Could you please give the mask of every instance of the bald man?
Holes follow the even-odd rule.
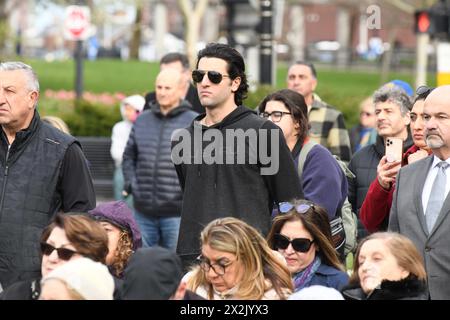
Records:
[[[399,172],[396,179],[396,189],[390,214],[389,230],[398,232],[410,238],[422,254],[425,264],[430,299],[450,299],[450,199],[448,195],[450,187],[450,85],[435,88],[425,100],[423,115],[425,123],[425,136],[427,144],[432,149],[432,154],[426,158],[402,168]],[[407,253],[403,255],[406,259]],[[402,262],[408,264],[407,260]]]
[[[165,69],[158,74],[156,81],[156,100],[150,105],[150,109],[143,112],[137,119],[130,134],[123,158],[123,169],[125,181],[124,195],[133,194],[135,217],[142,234],[144,246],[151,246],[158,245],[175,251],[177,242],[180,222],[182,195],[176,171],[171,159],[171,135],[175,130],[189,126],[197,115],[191,108],[189,103],[182,99],[182,78],[177,70]]]
[[[182,87],[182,97],[191,104],[193,110],[199,113],[204,113],[205,109],[200,103],[196,87],[191,83],[191,72],[189,64],[188,57],[184,54],[177,52],[172,52],[163,56],[160,61],[160,71],[170,68],[178,71],[183,80]],[[157,92],[153,91],[146,94],[145,98],[146,104],[145,102],[144,110],[149,109],[151,104],[156,100],[156,93]]]

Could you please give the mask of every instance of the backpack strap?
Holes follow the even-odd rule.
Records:
[[[304,164],[306,160],[307,156],[310,151],[317,143],[311,140],[307,140],[309,141],[307,142],[303,145],[299,155],[298,164],[298,175],[301,179],[303,171],[304,167]]]

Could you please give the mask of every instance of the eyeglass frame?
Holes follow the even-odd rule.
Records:
[[[270,113],[264,111],[259,113],[260,117],[264,118],[265,119],[269,119],[267,118],[271,117],[273,123],[277,123],[280,122],[284,115],[289,115],[293,114],[290,112],[278,111],[274,111]],[[275,115],[277,118],[279,115],[279,119],[277,120],[276,121],[273,117],[272,119],[272,115]]]
[[[78,253],[77,251],[70,249],[62,247],[55,247],[52,245],[46,242],[40,242],[40,248],[42,255],[49,256],[56,250],[57,252],[58,258],[64,261],[69,261],[74,255]]]
[[[273,239],[274,247],[277,249],[285,250],[291,245],[293,249],[297,252],[305,253],[309,251],[312,245],[312,244],[316,241],[305,238],[295,238],[291,240],[286,236],[285,236],[280,233],[276,233],[275,235],[274,233]],[[287,246],[285,246],[285,248],[278,246],[278,244],[279,240],[283,240],[288,242]],[[304,243],[308,243],[305,245],[309,246],[307,248],[303,248],[303,247],[300,249],[298,248],[299,244],[296,244],[300,241]]]
[[[215,262],[217,263],[212,263],[206,258],[202,255],[199,255],[196,259],[196,260],[199,264],[200,268],[206,273],[212,268],[215,273],[220,276],[224,276],[226,272],[226,268],[233,264],[233,263],[237,261],[237,260],[232,261],[225,265]],[[217,272],[216,268],[213,266],[217,266],[219,267],[224,271],[222,272]]]
[[[315,209],[314,204],[312,203],[307,203],[303,202],[299,204],[295,205],[290,202],[281,202],[278,204],[279,210],[279,212],[283,213],[287,213],[291,210],[295,208],[296,212],[300,214],[305,214],[311,207],[314,211]]]
[[[192,71],[191,76],[192,79],[195,84],[201,83],[203,80],[206,73],[207,76],[209,81],[214,84],[220,84],[222,81],[224,77],[226,77],[230,78],[230,76],[226,74],[223,74],[217,71],[213,71],[213,70],[208,71],[196,69]],[[202,77],[196,80],[196,74],[200,75]],[[215,76],[220,76],[217,81],[215,77]]]

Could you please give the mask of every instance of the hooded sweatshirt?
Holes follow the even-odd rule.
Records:
[[[255,112],[243,106],[239,106],[224,118],[221,122],[209,127],[203,126],[199,122],[205,115],[200,115],[195,119],[190,127],[186,129],[192,139],[190,144],[191,148],[190,162],[175,163],[177,172],[183,192],[183,206],[177,250],[185,265],[193,261],[200,252],[200,232],[211,221],[217,218],[232,216],[243,220],[259,230],[264,236],[268,233],[270,226],[272,209],[274,202],[290,201],[295,198],[303,198],[303,193],[297,175],[293,159],[287,146],[281,129],[270,121],[258,117]],[[226,136],[231,132],[236,132],[236,128],[255,133],[257,141],[253,138],[245,140],[245,150],[236,143],[232,146]],[[223,164],[205,159],[197,160],[201,150],[204,156],[211,153],[215,146],[218,157]],[[269,168],[278,159],[278,170],[274,173],[262,175],[260,170]],[[184,139],[174,136],[172,146],[172,154],[173,160],[180,141],[184,144]],[[194,142],[196,134],[205,137],[198,144]],[[273,159],[269,163],[265,161],[264,156],[270,155],[273,150]],[[212,137],[220,133],[224,144]],[[245,153],[245,163],[240,164],[239,158]],[[260,146],[264,140],[267,144],[267,148]],[[233,160],[230,165],[224,158]],[[257,161],[251,161],[254,155]],[[202,146],[201,149],[194,146]],[[258,129],[267,129],[262,131]]]

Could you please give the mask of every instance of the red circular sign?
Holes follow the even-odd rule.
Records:
[[[90,24],[89,10],[87,7],[75,6],[68,6],[66,13],[66,20],[65,25],[67,34],[74,39],[80,39],[84,37],[89,28]]]

